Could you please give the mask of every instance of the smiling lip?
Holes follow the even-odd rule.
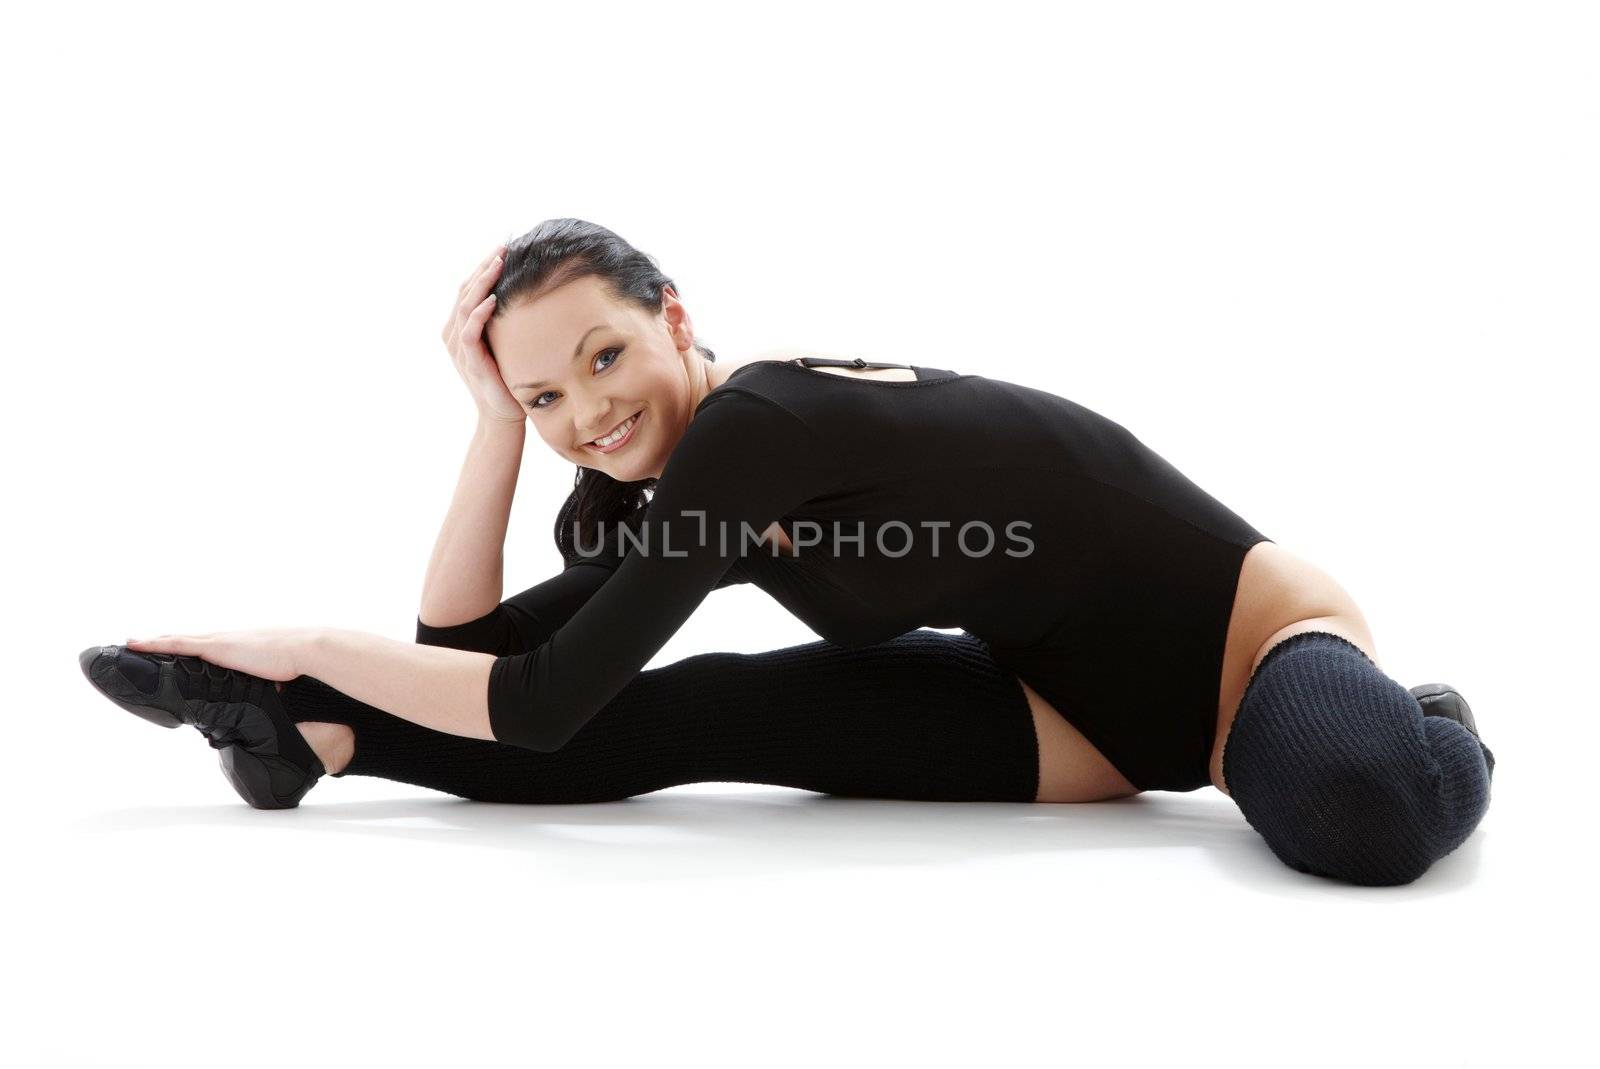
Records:
[[[623,438],[607,447],[596,446],[592,441],[585,443],[586,448],[602,454],[608,454],[617,450],[629,443],[638,430],[645,412],[641,410],[633,415],[634,421],[627,433]]]

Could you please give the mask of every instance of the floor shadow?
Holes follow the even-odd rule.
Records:
[[[1299,873],[1284,866],[1225,798],[1159,792],[1094,804],[951,803],[842,798],[797,790],[754,788],[710,794],[671,789],[618,802],[577,805],[500,805],[441,796],[349,802],[308,800],[295,810],[266,812],[242,806],[148,807],[108,811],[75,821],[73,830],[98,834],[199,827],[295,829],[319,834],[396,837],[413,842],[538,853],[568,882],[626,882],[783,875],[866,865],[945,865],[1070,851],[1177,850],[1202,852],[1220,875],[1259,891],[1286,895],[1427,896],[1454,891],[1473,882],[1485,834],[1480,830],[1415,883],[1397,888],[1366,888]]]

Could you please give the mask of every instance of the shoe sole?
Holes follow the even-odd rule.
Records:
[[[284,795],[278,794],[273,785],[270,770],[262,759],[239,746],[235,745],[218,750],[218,759],[222,772],[239,794],[253,807],[259,809],[291,809],[297,807],[300,801],[316,782],[316,777],[306,779],[298,789]]]

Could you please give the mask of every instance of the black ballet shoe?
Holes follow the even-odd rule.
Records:
[[[1470,707],[1462,695],[1448,684],[1424,684],[1409,688],[1409,692],[1416,698],[1425,716],[1441,716],[1461,724],[1477,739],[1484,752],[1489,769],[1492,773],[1495,761],[1491,750],[1483,743]]]
[[[1424,684],[1409,688],[1409,692],[1417,699],[1426,716],[1442,716],[1460,723],[1478,738],[1478,730],[1470,707],[1460,693],[1447,684]]]
[[[196,657],[134,651],[115,645],[87,648],[79,654],[80,667],[91,684],[120,708],[168,729],[187,724],[196,727],[218,753],[219,763],[230,783],[248,804],[259,809],[293,809],[326,771],[322,763],[288,715],[272,680],[217,666]]]

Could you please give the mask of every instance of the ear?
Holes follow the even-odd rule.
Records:
[[[680,350],[692,349],[694,342],[694,330],[691,318],[687,309],[678,298],[674,288],[670,284],[662,288],[662,314],[665,319],[669,333]]]

